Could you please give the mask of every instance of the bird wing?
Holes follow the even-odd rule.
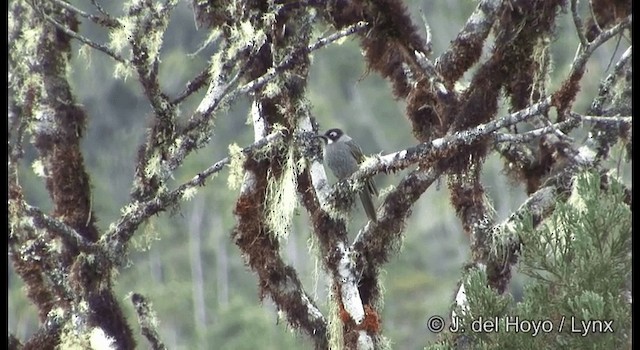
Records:
[[[350,141],[348,141],[345,143],[349,146],[351,153],[356,160],[358,164],[362,163],[364,161],[365,157],[360,147],[356,144]]]
[[[356,160],[358,164],[362,163],[364,161],[365,157],[360,147],[356,144],[350,141],[346,142],[349,146],[351,153]],[[366,180],[365,185],[370,193],[378,196],[379,194],[374,181],[372,177]]]

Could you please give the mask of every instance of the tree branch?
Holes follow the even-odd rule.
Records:
[[[125,213],[104,235],[101,240],[109,242],[111,256],[116,258],[115,263],[119,265],[123,263],[124,251],[126,244],[130,239],[139,225],[148,218],[170,207],[178,204],[180,200],[184,199],[185,194],[199,186],[203,186],[207,179],[221,170],[231,162],[231,156],[222,159],[207,168],[173,190],[164,194],[159,194],[154,198],[144,202],[135,202],[131,204],[123,209]],[[277,131],[242,149],[241,153],[250,158],[254,153],[259,152],[269,147],[274,143],[281,141],[284,136],[281,132]]]
[[[184,101],[188,97],[197,91],[204,86],[211,77],[211,72],[210,74],[211,67],[207,66],[204,70],[199,73],[191,80],[187,83],[185,89],[173,99],[172,99],[170,104],[177,105]]]
[[[383,203],[378,210],[378,222],[370,222],[358,233],[351,247],[354,256],[357,260],[355,266],[356,271],[361,271],[360,286],[367,291],[368,299],[365,303],[378,304],[382,293],[378,285],[380,267],[387,262],[390,256],[400,245],[405,226],[405,222],[409,215],[414,204],[420,197],[440,176],[442,172],[434,168],[426,169],[420,168],[413,171],[403,178],[393,191],[386,196]]]
[[[584,32],[584,28],[582,20],[578,12],[577,6],[578,0],[571,0],[570,4],[573,21],[577,32],[578,37],[582,46],[585,47],[589,45],[589,43],[585,36]]]
[[[489,33],[493,25],[500,8],[502,7],[503,2],[499,0],[482,0],[478,5],[458,34],[456,38],[447,49],[435,60],[436,64],[437,70],[445,79],[452,88],[454,83],[481,57],[483,44]]]
[[[235,242],[242,251],[247,263],[258,275],[262,295],[268,293],[279,309],[284,310],[288,321],[294,328],[301,328],[316,342],[316,348],[326,348],[327,340],[326,328],[327,323],[323,315],[304,290],[293,268],[285,264],[280,255],[278,239],[274,237],[274,233],[265,221],[265,212],[264,203],[266,194],[268,161],[256,161],[248,158],[245,164],[245,175],[240,194],[234,212],[238,223],[232,235]],[[254,125],[254,133],[256,142],[267,137],[265,133],[268,128],[266,116],[263,115],[257,98],[253,101],[252,114]]]
[[[35,227],[41,229],[45,230],[50,233],[54,233],[60,236],[65,242],[71,244],[74,248],[78,248],[80,251],[87,252],[91,252],[101,248],[94,243],[89,241],[84,237],[71,227],[62,222],[47,215],[37,208],[29,205],[23,202],[24,209],[24,213],[32,218]]]
[[[588,45],[582,49],[580,53],[573,62],[571,66],[571,72],[569,75],[570,77],[580,71],[584,70],[584,67],[588,59],[594,51],[604,43],[616,35],[620,33],[625,29],[630,28],[632,21],[632,15],[629,15],[623,20],[615,26],[609,29],[602,32],[592,41]]]
[[[602,115],[603,113],[604,104],[611,98],[612,89],[614,85],[622,76],[627,65],[631,61],[632,55],[632,47],[630,46],[621,56],[619,60],[615,65],[614,72],[606,77],[601,83],[599,89],[598,94],[593,101],[588,112],[597,115]]]
[[[347,191],[351,188],[359,189],[361,179],[370,177],[380,172],[399,171],[419,162],[428,162],[445,157],[450,153],[455,152],[458,147],[471,144],[491,135],[501,128],[515,124],[546,113],[550,107],[551,98],[546,99],[519,111],[478,126],[436,139],[430,142],[425,142],[409,148],[382,156],[376,156],[368,159],[360,165],[359,169],[348,178],[337,183],[329,196],[334,199],[336,191]]]
[[[120,28],[120,22],[119,22],[110,16],[98,16],[91,14],[87,13],[68,3],[61,0],[49,0],[57,6],[65,9],[74,13],[79,16],[86,18],[92,21],[97,24],[102,25],[106,27],[111,29]]]
[[[157,323],[158,323],[155,312],[152,308],[150,304],[142,294],[135,293],[130,297],[137,314],[142,333],[151,344],[153,350],[164,350],[168,349],[160,339],[157,329]]]
[[[548,125],[547,126],[528,131],[520,134],[497,133],[493,136],[494,142],[498,143],[502,143],[507,142],[515,144],[528,142],[532,140],[540,137],[547,134],[553,133],[565,128],[570,128],[578,126],[581,121],[577,118],[571,118],[571,119],[561,122]]]
[[[620,33],[625,29],[630,27],[632,22],[632,15],[630,15],[613,27],[600,33],[598,36],[585,47],[580,46],[577,55],[572,62],[569,75],[558,91],[553,94],[553,105],[557,106],[560,112],[568,110],[579,89],[578,85],[584,73],[586,64],[588,60],[597,48],[614,36]]]
[[[41,15],[44,19],[69,36],[111,57],[115,60],[125,65],[129,64],[128,60],[127,60],[106,46],[95,42],[90,39],[78,34],[62,24],[43,12],[38,10],[34,8],[35,11]]]
[[[182,161],[191,150],[201,147],[200,143],[187,135],[192,131],[197,130],[200,135],[203,129],[202,124],[208,120],[210,115],[216,111],[220,105],[227,104],[234,100],[239,96],[259,89],[272,80],[285,70],[291,67],[295,62],[294,58],[300,55],[305,55],[315,50],[319,49],[344,37],[366,28],[366,23],[359,22],[341,31],[320,39],[314,43],[305,47],[297,49],[287,55],[281,62],[270,69],[259,77],[239,87],[235,87],[240,78],[244,76],[247,68],[246,64],[228,81],[210,85],[209,90],[197,108],[196,112],[191,117],[188,124],[181,133],[184,140],[170,158],[167,164],[168,169],[175,169]],[[235,60],[230,60],[230,62],[235,62]]]

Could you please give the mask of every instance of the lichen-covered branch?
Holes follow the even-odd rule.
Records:
[[[632,119],[628,117],[629,123],[623,122],[619,122],[621,118],[616,116],[621,115],[632,115],[632,67],[631,63],[632,49],[630,46],[621,56],[619,60],[614,67],[614,71],[601,82],[598,94],[594,99],[589,109],[589,113],[593,113],[594,117],[582,117],[586,121],[594,121],[593,127],[591,132],[598,144],[597,151],[600,157],[605,157],[609,152],[610,147],[622,138],[627,144],[627,155],[631,156],[632,133],[630,121]]]
[[[159,173],[169,175],[170,171],[178,167],[190,152],[204,146],[210,137],[205,124],[212,125],[214,119],[205,116],[211,116],[217,108],[232,101],[243,94],[259,89],[278,76],[272,69],[243,85],[232,89],[245,71],[244,69],[236,73],[235,77],[229,82],[218,81],[218,88],[213,82],[195,114],[190,119],[185,128],[179,131],[178,146],[172,152],[168,160],[160,165]],[[122,209],[124,213],[115,224],[108,230],[103,239],[109,241],[114,256],[122,257],[127,243],[140,223],[152,215],[178,203],[186,191],[204,182],[207,177],[215,173],[228,163],[229,159],[220,161],[201,173],[195,178],[172,191],[161,193],[147,200],[135,201],[129,204]],[[342,31],[320,39],[316,42],[294,52],[298,54],[307,54],[356,31],[363,29],[365,24],[359,23]],[[259,149],[275,140],[279,136],[271,135],[264,140],[260,140],[250,147],[254,149]],[[277,67],[276,71],[280,72],[292,64],[294,55],[288,55]],[[139,176],[145,173],[146,169],[140,163],[137,168]],[[145,185],[149,181],[140,181],[134,188]],[[218,75],[223,78],[227,76],[229,72]],[[232,69],[234,65],[227,65],[228,69]]]
[[[448,87],[452,88],[455,83],[480,57],[482,53],[482,48],[496,18],[498,12],[503,5],[503,1],[497,0],[484,0],[480,2],[448,49],[439,56],[435,61],[440,73],[448,83]]]
[[[238,223],[233,233],[233,239],[242,251],[249,266],[258,274],[262,297],[269,295],[280,310],[284,311],[289,324],[306,332],[314,341],[317,348],[326,348],[327,341],[326,334],[326,321],[309,296],[305,293],[294,269],[284,263],[280,256],[280,249],[278,241],[273,232],[265,222],[264,206],[267,184],[267,173],[268,161],[264,159],[258,162],[249,157],[245,162],[245,175],[241,190],[234,212],[237,218]],[[253,114],[254,118],[254,124],[263,124],[267,122],[254,102]],[[256,125],[256,142],[263,138],[267,135],[260,130],[266,131],[268,125]]]
[[[496,130],[516,124],[544,114],[549,110],[551,98],[548,98],[524,109],[478,126],[449,135],[402,150],[385,155],[372,157],[361,164],[360,168],[348,178],[341,181],[335,185],[334,192],[347,191],[351,188],[357,188],[361,179],[372,176],[380,172],[393,172],[401,170],[419,162],[429,164],[437,159],[446,158],[449,154],[454,153],[462,146],[469,145],[497,136]],[[330,195],[332,199],[336,195]]]
[[[557,107],[561,113],[570,108],[579,90],[579,83],[585,71],[586,63],[596,49],[613,37],[619,34],[625,29],[630,28],[632,21],[632,15],[629,15],[619,23],[613,27],[602,32],[585,47],[581,46],[579,51],[572,63],[568,77],[564,82],[561,88],[557,92],[553,94],[553,105]]]
[[[295,155],[291,148],[295,146],[291,137],[287,137],[271,152],[261,158],[248,158],[243,162],[244,178],[234,211],[238,223],[232,232],[232,239],[241,250],[247,264],[258,275],[261,297],[269,296],[284,314],[290,326],[306,333],[312,340],[317,349],[327,348],[327,322],[311,298],[305,291],[294,269],[284,263],[280,255],[279,237],[286,237],[293,203],[285,197],[293,195],[286,189],[294,189],[297,170]],[[309,65],[308,52],[291,51],[292,47],[307,47],[310,36],[311,15],[305,9],[293,9],[289,11],[275,11],[275,20],[279,26],[258,27],[266,36],[264,45],[258,49],[259,53],[247,68],[247,76],[251,82],[273,70],[285,61],[291,74],[284,74],[271,78],[270,87],[254,84],[255,93],[251,111],[255,140],[259,141],[276,128],[276,124],[285,129],[287,135],[293,135],[299,122],[306,81]],[[252,7],[245,7],[248,15],[254,14]],[[291,204],[287,205],[281,204],[283,200]]]
[[[492,242],[492,248],[485,253],[493,257],[488,261],[500,262],[492,266],[488,266],[481,262],[476,262],[470,268],[480,268],[484,270],[493,269],[492,274],[493,278],[492,283],[499,293],[504,292],[510,280],[511,274],[511,269],[517,262],[521,244],[521,239],[518,231],[513,229],[523,220],[529,220],[532,227],[536,227],[552,214],[558,201],[565,201],[571,192],[575,176],[580,172],[588,168],[594,159],[584,155],[580,155],[575,158],[574,162],[549,180],[541,187],[527,198],[506,220],[488,229],[488,240]],[[463,310],[468,310],[465,298],[456,299],[457,305]],[[457,294],[463,294],[464,282],[459,287]]]
[[[63,239],[67,244],[71,244],[72,247],[84,252],[89,252],[95,249],[100,249],[94,242],[89,241],[71,227],[60,221],[51,217],[43,212],[39,209],[23,202],[25,216],[32,218],[34,227],[50,232]]]
[[[128,62],[126,59],[110,48],[106,45],[98,43],[84,36],[79,34],[74,30],[64,25],[45,13],[40,13],[41,16],[58,29],[64,32],[64,33],[77,40],[111,57],[115,60],[123,64],[127,64]],[[56,1],[56,4],[63,3]],[[65,5],[63,8],[68,9]],[[70,11],[76,12],[74,9]]]
[[[97,24],[102,25],[109,28],[116,28],[120,27],[120,23],[109,15],[102,11],[103,16],[99,16],[95,15],[85,12],[70,4],[61,0],[48,0],[59,6],[76,14],[77,15],[90,20]]]
[[[587,46],[588,42],[585,36],[584,31],[583,21],[578,12],[578,0],[571,0],[570,3],[572,16],[574,24],[575,25],[578,37],[582,46]]]
[[[377,343],[380,331],[379,317],[375,310],[365,300],[360,292],[362,279],[357,273],[357,267],[353,260],[357,255],[353,248],[348,246],[345,216],[344,212],[331,207],[328,200],[331,194],[326,175],[320,159],[320,149],[315,138],[311,136],[303,141],[302,148],[309,165],[298,177],[298,186],[297,190],[303,205],[310,214],[315,234],[320,244],[321,254],[325,267],[332,279],[332,302],[337,303],[338,315],[331,315],[333,322],[341,322],[336,326],[341,328],[343,332],[330,332],[328,336],[333,347],[342,344],[350,348],[364,349]],[[301,134],[314,135],[314,127],[309,117],[305,116],[299,123],[299,130]]]
[[[197,26],[212,32],[205,44],[215,46],[207,67],[190,78],[181,92],[171,96],[163,90],[170,85],[160,79],[163,43],[177,0],[130,1],[119,18],[108,13],[94,0],[91,10],[60,0],[10,1],[8,145],[9,258],[38,312],[41,326],[31,338],[23,342],[25,348],[92,348],[96,338],[112,348],[135,349],[135,340],[112,286],[138,228],[153,215],[178,207],[228,165],[244,178],[229,185],[241,185],[233,211],[237,223],[230,236],[259,282],[260,300],[268,296],[293,330],[306,334],[317,348],[379,349],[387,346],[381,327],[382,290],[380,272],[401,244],[414,204],[435,181],[447,176],[452,207],[471,240],[472,259],[467,269],[482,269],[492,290],[504,294],[523,241],[515,228],[518,221],[531,220],[534,227],[544,221],[570,192],[576,175],[586,169],[599,171],[603,188],[616,181],[600,164],[614,144],[621,141],[629,150],[632,142],[631,46],[622,54],[613,71],[603,82],[587,113],[573,107],[587,67],[596,49],[631,27],[630,2],[618,5],[599,0],[584,28],[576,0],[480,1],[444,52],[432,58],[432,35],[441,36],[440,28],[427,28],[427,40],[420,36],[402,0],[263,1],[241,2],[192,1]],[[388,80],[395,98],[406,102],[406,117],[417,142],[411,147],[367,158],[351,176],[330,186],[321,159],[321,149],[306,90],[312,52],[352,35],[358,39],[368,69]],[[103,233],[98,228],[91,182],[81,147],[89,115],[76,101],[68,81],[73,40],[111,56],[117,75],[134,75],[150,108],[147,134],[138,151],[130,202],[123,206],[120,217]],[[249,96],[255,142],[242,149],[230,146],[229,155],[183,181],[169,185],[188,157],[214,140],[214,124],[230,104]],[[329,316],[322,314],[319,302],[306,292],[298,272],[284,260],[282,242],[290,233],[298,204],[308,211],[316,252],[329,282]],[[496,225],[481,175],[486,158],[492,151],[504,156],[507,173],[524,185],[530,197],[505,221]],[[398,185],[387,192],[377,212],[378,220],[368,222],[350,243],[347,222],[356,191],[361,190],[366,179],[382,172],[387,174],[409,169]],[[550,93],[554,36],[563,14],[577,29],[578,51],[560,88]],[[27,202],[29,193],[20,177],[29,138],[38,154],[31,168],[44,180],[53,209],[49,213]],[[143,333],[153,349],[165,349],[150,306],[141,294],[131,295]],[[102,30],[110,39],[107,45],[87,36],[79,19]],[[582,126],[594,137],[579,146],[568,132]],[[470,311],[462,282],[456,298],[457,310]],[[314,34],[327,29],[322,19],[336,30],[328,36],[312,39]],[[204,95],[191,110],[181,113],[199,90]],[[622,200],[630,206],[633,192],[625,187]]]
[[[137,293],[131,294],[131,299],[137,314],[142,333],[151,344],[153,350],[166,350],[167,348],[161,340],[157,330],[158,319],[150,304],[144,296]]]
[[[193,193],[197,187],[204,185],[207,179],[220,171],[231,162],[231,156],[222,159],[199,173],[186,182],[180,185],[173,190],[157,196],[147,201],[141,202],[135,202],[128,207],[125,212],[113,226],[106,232],[102,238],[103,241],[107,242],[111,252],[111,256],[118,257],[115,261],[116,265],[123,263],[124,254],[127,244],[140,224],[150,217],[169,208],[177,205],[183,200],[190,197],[189,193]],[[281,132],[277,131],[260,139],[255,143],[242,149],[240,152],[249,158],[269,147],[273,144],[281,141],[284,136]]]
[[[41,322],[54,317],[62,321],[60,327],[44,327],[24,345],[28,348],[42,348],[65,347],[72,337],[62,337],[63,332],[74,331],[79,341],[85,341],[92,328],[100,328],[122,348],[135,348],[135,341],[112,289],[111,266],[100,249],[92,249],[100,236],[92,206],[90,178],[86,170],[80,144],[85,131],[87,114],[76,102],[67,78],[72,36],[60,26],[74,32],[78,30],[78,22],[73,11],[44,2],[36,9],[24,6],[22,2],[14,2],[12,6],[13,14],[23,18],[15,29],[23,33],[9,48],[16,80],[14,101],[16,113],[27,112],[14,118],[24,126],[14,129],[19,133],[13,139],[20,143],[25,125],[33,137],[38,154],[37,161],[53,206],[52,212],[48,215],[26,204],[16,177],[13,181],[10,199],[12,228],[10,250],[13,254],[14,266],[27,285],[28,293],[38,308]]]
[[[386,196],[383,203],[378,211],[381,215],[376,223],[371,222],[360,231],[354,241],[351,248],[356,259],[356,270],[361,271],[360,287],[363,291],[363,303],[379,307],[381,303],[381,288],[379,284],[379,271],[383,264],[387,262],[391,256],[400,247],[407,219],[411,213],[411,208],[420,197],[442,174],[441,170],[433,168],[425,169],[421,167],[413,171],[403,178],[393,191]]]
[[[615,65],[613,73],[609,74],[600,84],[598,95],[594,99],[588,112],[598,116],[604,114],[604,110],[603,109],[606,103],[613,99],[614,90],[613,89],[617,82],[625,78],[626,71],[630,70],[629,64],[632,58],[632,47],[629,47],[621,56],[619,60]]]

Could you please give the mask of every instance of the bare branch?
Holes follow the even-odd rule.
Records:
[[[577,31],[578,37],[582,46],[583,47],[587,47],[589,43],[585,36],[584,31],[583,23],[581,18],[578,12],[577,6],[578,0],[571,0],[571,11],[575,27]]]
[[[115,20],[108,12],[103,9],[101,5],[97,3],[97,0],[90,0],[91,2],[98,11],[99,12],[104,16],[107,18],[109,18]]]
[[[585,116],[571,112],[571,116],[584,122],[611,124],[622,125],[626,126],[630,128],[632,123],[632,116]]]
[[[420,15],[425,27],[425,45],[427,52],[431,52],[432,50],[432,36],[431,29],[429,25],[425,15],[423,11],[420,8]]]

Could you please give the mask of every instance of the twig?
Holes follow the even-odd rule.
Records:
[[[295,61],[294,58],[299,55],[304,54],[308,54],[342,38],[362,30],[368,26],[367,22],[362,22],[355,23],[340,31],[323,38],[319,39],[314,43],[306,47],[299,48],[289,54],[278,64],[274,67],[268,70],[264,75],[238,88],[233,94],[234,96],[243,94],[258,89],[271,80],[279,73],[286,69]]]
[[[171,11],[175,6],[154,6],[149,3],[143,2],[140,9],[147,7],[147,12],[142,12],[135,16],[134,33],[129,38],[129,42],[131,46],[133,55],[131,61],[136,70],[145,95],[151,104],[155,112],[156,117],[160,119],[165,123],[173,123],[174,115],[175,110],[162,90],[158,78],[160,49],[150,51],[148,42],[141,38],[152,33],[154,35],[159,34],[160,37],[164,36],[168,24]],[[137,7],[131,7],[130,11],[134,12]]]
[[[578,0],[571,0],[571,10],[574,23],[582,47],[586,47],[589,43],[585,36],[583,31],[584,29],[582,20],[578,12],[577,6]]]
[[[207,178],[221,170],[226,165],[230,163],[231,159],[230,157],[225,157],[212,165],[195,176],[192,179],[176,188],[174,191],[185,193],[184,192],[189,189],[198,186],[202,186]],[[274,133],[270,134],[251,145],[242,149],[241,153],[247,156],[256,152],[273,143],[278,141],[285,136],[282,132],[279,131]]]
[[[427,52],[431,52],[432,50],[432,35],[431,30],[426,17],[421,8],[419,12],[425,28],[425,45]]]
[[[599,32],[602,32],[602,28],[598,22],[597,17],[595,13],[592,5],[592,1],[589,1],[589,8],[591,15],[592,16],[594,25],[596,26]]]
[[[91,0],[91,2],[98,11],[99,12],[105,17],[113,19],[113,17],[107,12],[103,9],[101,5],[98,4],[96,0]]]

